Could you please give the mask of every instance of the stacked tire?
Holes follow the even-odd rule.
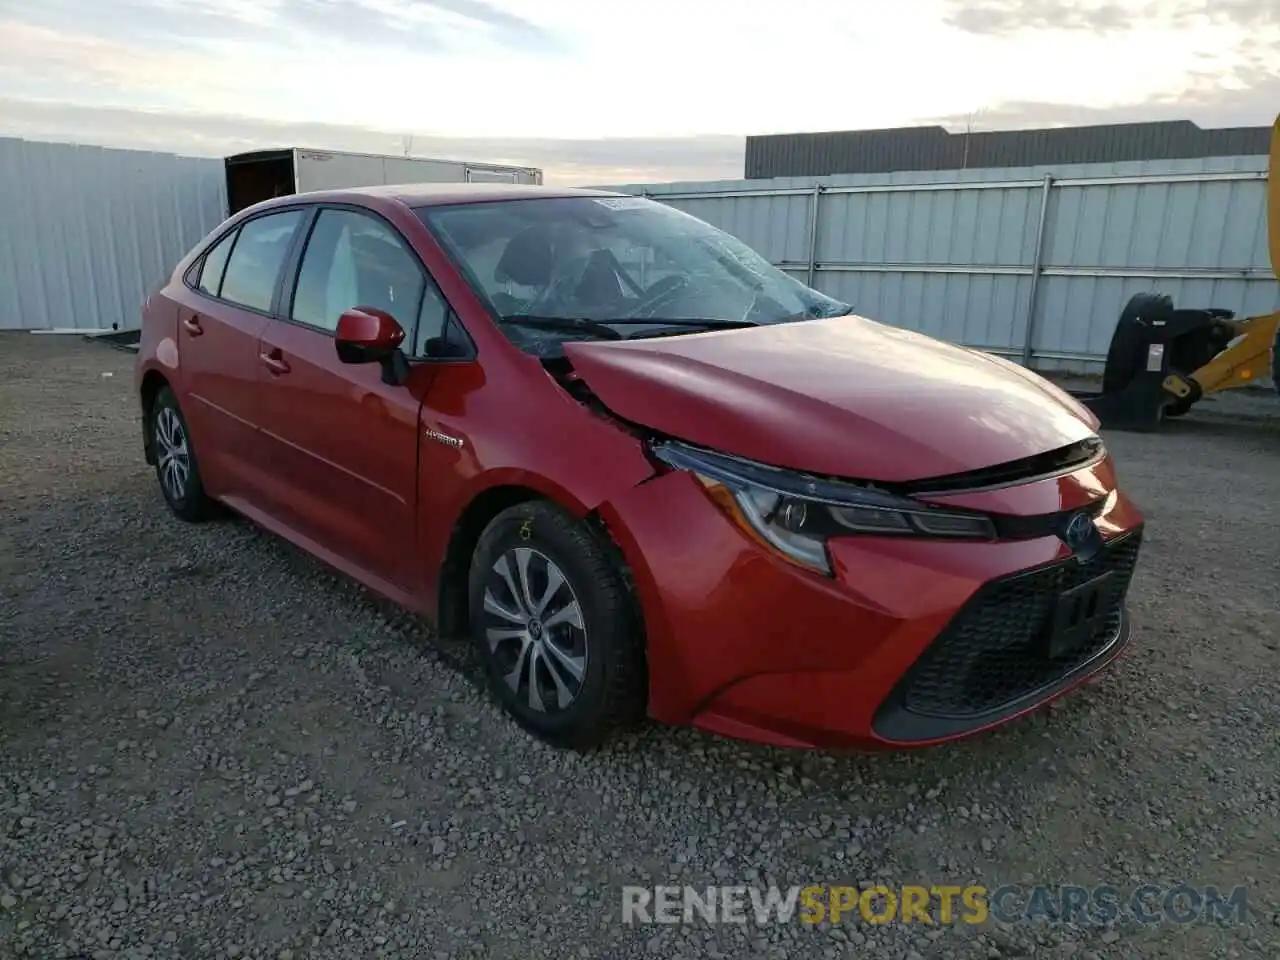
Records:
[[[1173,301],[1168,295],[1140,293],[1133,296],[1122,312],[1110,343],[1104,369],[1102,387],[1104,394],[1116,393],[1128,385],[1144,367],[1149,339],[1147,332],[1153,319],[1165,319],[1173,314]]]
[[[1103,377],[1103,394],[1112,394],[1124,389],[1144,368],[1151,339],[1150,331],[1154,323],[1171,321],[1175,312],[1172,299],[1168,295],[1142,293],[1132,297],[1122,313],[1112,337]],[[1231,327],[1225,322],[1232,315],[1226,311],[1209,311],[1212,319],[1202,327],[1188,332],[1167,345],[1169,370],[1187,378],[1210,361],[1227,346],[1231,339]],[[1178,417],[1188,412],[1200,396],[1198,391],[1185,398],[1169,400],[1163,412],[1166,417]]]

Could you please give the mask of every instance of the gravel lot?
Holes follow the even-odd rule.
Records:
[[[77,339],[0,334],[0,957],[526,958],[721,957],[1067,958],[1280,956],[1280,604],[1280,403],[1241,397],[1215,402],[1156,436],[1111,435],[1124,480],[1151,520],[1131,602],[1139,631],[1133,651],[1107,675],[1047,713],[962,745],[900,756],[837,756],[765,750],[655,726],[592,756],[563,754],[532,742],[486,700],[465,650],[431,641],[428,629],[240,520],[191,528],[169,517],[141,453],[129,355]],[[1023,883],[1249,885],[1248,924],[892,926],[621,925],[622,884],[752,884],[777,883]]]

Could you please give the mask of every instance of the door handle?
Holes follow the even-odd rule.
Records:
[[[291,368],[277,349],[269,352],[260,353],[260,359],[265,366],[274,374],[279,375],[288,373]]]
[[[198,316],[194,315],[186,318],[182,321],[183,327],[193,336],[200,336],[204,332],[200,324]]]

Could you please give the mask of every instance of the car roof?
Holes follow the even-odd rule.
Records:
[[[411,207],[520,199],[586,197],[614,197],[626,195],[611,191],[580,188],[549,187],[540,185],[503,183],[418,183],[394,185],[348,188],[340,190],[310,192],[277,199],[281,202],[304,199],[315,202],[334,201],[358,202],[362,199],[380,199],[397,201]]]

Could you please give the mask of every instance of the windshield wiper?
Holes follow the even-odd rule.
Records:
[[[845,304],[839,304],[839,312],[833,313],[818,313],[813,315],[815,319],[831,319],[853,315],[855,311],[852,306]]]
[[[853,315],[853,308],[842,304],[839,313],[818,312],[807,310],[787,316],[776,322],[781,324],[811,320],[832,319]]]
[[[751,321],[715,318],[681,318],[673,319],[651,318],[619,318],[606,321],[612,324],[625,324],[632,325],[636,324],[660,326],[685,327],[694,327],[706,329],[726,329],[743,328],[760,326],[760,324]]]
[[[623,334],[601,323],[582,318],[519,314],[503,315],[499,318],[502,323],[537,328],[577,332],[605,339],[624,339]]]
[[[625,335],[614,329],[609,325],[636,325],[707,329],[729,329],[755,327],[761,325],[750,321],[716,318],[613,318],[597,321],[584,318],[518,314],[500,316],[500,322],[530,327],[578,332],[601,338],[612,339],[627,339]]]

